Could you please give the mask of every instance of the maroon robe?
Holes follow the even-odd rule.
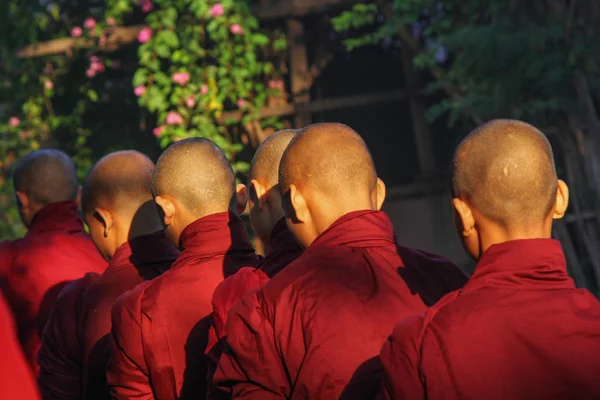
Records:
[[[169,268],[179,254],[162,231],[153,234],[136,237],[119,247],[113,256],[106,271],[100,276],[93,277],[89,274],[78,282],[73,282],[64,289],[44,332],[42,346],[39,356],[40,370],[39,382],[44,400],[53,399],[104,399],[109,397],[105,377],[106,364],[108,360],[108,339],[111,327],[111,309],[116,299],[123,293],[143,282],[157,277]]]
[[[600,399],[600,302],[585,289],[577,289],[567,274],[565,259],[559,242],[551,239],[534,239],[507,242],[490,247],[482,256],[471,279],[462,290],[450,294],[425,313],[417,314],[400,321],[383,347],[380,358],[385,371],[382,398],[401,399],[499,399]]]
[[[245,266],[256,266],[258,260],[247,234],[243,221],[235,214],[226,212],[210,215],[198,220],[186,227],[181,235],[182,253],[170,270],[158,278],[140,285],[117,300],[112,310],[111,356],[107,368],[108,385],[113,399],[152,399],[205,398],[207,389],[206,375],[207,363],[204,353],[207,343],[212,311],[211,299],[215,288],[228,276]]]
[[[10,260],[2,263],[5,268],[1,273],[0,285],[15,316],[19,338],[27,357],[37,374],[37,355],[40,345],[40,334],[44,327],[58,294],[65,284],[81,277],[88,272],[103,272],[107,265],[85,231],[75,203],[71,201],[49,204],[35,214],[28,232],[24,238],[12,242],[8,256]],[[0,257],[4,259],[7,255],[3,253]]]
[[[212,301],[214,313],[206,353],[210,361],[208,373],[209,387],[211,385],[216,366],[222,351],[226,335],[225,326],[228,311],[248,292],[260,288],[271,278],[294,260],[302,253],[302,249],[287,227],[285,217],[277,222],[272,231],[266,257],[254,268],[243,268],[220,284],[215,290]],[[215,388],[211,387],[208,398],[216,397]]]
[[[14,319],[0,291],[0,399],[21,400],[39,400],[39,395],[35,384],[35,380],[17,337],[14,321]]]
[[[303,254],[260,289],[249,293],[231,309],[227,321],[227,346],[219,361],[215,382],[219,387],[232,388],[234,398],[264,399],[285,398],[335,399],[342,395],[362,399],[379,384],[378,370],[373,368],[373,361],[399,318],[426,308],[426,303],[431,303],[464,284],[466,277],[458,268],[445,259],[397,246],[392,225],[386,214],[380,211],[359,211],[347,214],[336,221],[307,248]]]

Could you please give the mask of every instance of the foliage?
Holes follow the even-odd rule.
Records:
[[[225,151],[237,172],[245,172],[247,165],[236,157],[248,140],[243,127],[256,117],[258,109],[264,105],[268,96],[279,90],[280,71],[277,62],[286,46],[286,38],[279,32],[265,32],[260,29],[245,0],[103,0],[82,6],[67,0],[5,0],[0,3],[0,164],[0,238],[15,237],[23,234],[14,205],[14,196],[10,182],[10,169],[14,161],[29,151],[42,147],[60,147],[75,158],[82,178],[91,165],[94,155],[89,144],[93,142],[103,148],[97,154],[124,146],[124,138],[138,133],[148,136],[152,131],[162,147],[186,137],[203,137],[211,139]],[[74,37],[79,45],[70,52],[34,58],[17,58],[16,51],[29,44]],[[143,26],[134,45],[117,50],[107,45],[120,26]],[[278,124],[275,119],[262,123]]]
[[[429,109],[428,115],[431,121],[449,113],[451,122],[459,118],[486,120],[495,117],[512,117],[527,120],[541,126],[565,126],[571,114],[577,112],[576,95],[573,86],[573,72],[583,72],[593,87],[598,87],[599,45],[597,40],[598,28],[592,15],[598,15],[598,7],[591,1],[581,1],[567,8],[565,4],[574,2],[542,1],[518,2],[507,0],[394,0],[393,5],[388,2],[358,4],[333,20],[334,28],[346,35],[347,50],[382,40],[395,40],[399,45],[408,47],[414,55],[414,66],[432,72],[436,80],[423,89],[429,93],[445,89],[447,95]]]

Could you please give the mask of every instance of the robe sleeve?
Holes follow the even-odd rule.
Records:
[[[143,284],[119,297],[112,308],[112,328],[109,340],[109,350],[110,356],[107,366],[107,383],[112,399],[119,400],[133,399],[142,400],[155,399],[150,383],[149,372],[145,362],[143,346],[141,312],[141,301],[144,286]]]
[[[420,345],[420,338],[424,319],[422,314],[416,314],[402,319],[396,326],[392,334],[384,344],[379,357],[384,374],[382,386],[379,394],[378,399],[395,400],[403,399],[416,400],[425,398],[424,388],[419,371],[420,359],[419,349]]]
[[[23,400],[38,400],[39,396],[31,369],[24,356],[17,338],[13,317],[0,291],[0,395],[0,399]]]
[[[87,274],[86,276],[67,285],[61,292],[51,313],[41,338],[42,343],[38,356],[38,362],[40,369],[38,381],[43,400],[57,400],[80,399],[82,395],[82,377],[81,373],[83,348],[81,330],[82,323],[81,295],[85,290],[96,278],[98,274]]]
[[[260,291],[253,291],[248,294],[229,311],[226,324],[227,342],[224,351],[220,358],[214,378],[217,387],[232,392],[233,398],[238,399],[285,399],[291,391],[289,380],[286,375],[284,365],[276,347],[273,327],[264,314],[262,309]]]

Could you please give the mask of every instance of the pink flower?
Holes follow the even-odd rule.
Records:
[[[238,24],[234,24],[230,26],[230,32],[236,35],[245,33],[242,27]]]
[[[239,99],[237,102],[238,107],[240,108],[244,108],[246,105],[246,100],[242,99]]]
[[[166,122],[167,124],[172,125],[182,124],[183,123],[183,119],[181,115],[175,112],[171,112],[167,115]]]
[[[196,103],[195,99],[193,95],[189,95],[185,102],[187,106],[187,107],[192,108],[194,107]]]
[[[106,20],[107,25],[112,26],[116,25],[116,22],[114,18],[112,17],[108,17]]]
[[[89,60],[91,64],[95,64],[100,62],[100,58],[101,57],[93,55],[95,56],[91,56],[90,55]]]
[[[105,45],[107,41],[107,38],[104,34],[100,36],[99,40],[99,44],[100,46],[104,46]]]
[[[142,85],[140,85],[134,88],[134,94],[138,97],[139,97],[144,95],[146,91],[146,87]]]
[[[268,85],[269,88],[274,89],[277,87],[277,81],[273,80],[269,80]]]
[[[210,10],[210,16],[214,18],[215,17],[221,16],[224,14],[224,10],[223,6],[219,3],[218,3],[214,5],[213,5]]]
[[[164,126],[160,126],[155,128],[154,127],[153,131],[152,131],[155,137],[160,137],[164,131],[165,127]]]
[[[86,76],[91,78],[95,76],[97,72],[93,69],[91,67],[86,70]]]
[[[152,1],[150,0],[139,0],[139,4],[143,12],[147,13],[151,11],[153,8],[154,7]]]
[[[52,81],[48,80],[46,80],[44,84],[44,87],[48,90],[49,90],[53,89],[54,85]]]
[[[189,81],[190,77],[188,72],[177,72],[172,75],[172,79],[177,83],[182,86],[183,86]]]
[[[208,93],[208,89],[209,90],[207,85],[206,84],[202,84],[204,85],[201,85],[201,87],[200,91],[202,95],[206,95]]]
[[[71,34],[72,37],[78,37],[82,36],[83,32],[82,28],[78,26],[77,26],[72,29]]]
[[[96,20],[90,17],[91,18],[87,18],[84,22],[84,27],[89,30],[93,30],[95,28],[96,24]]]
[[[17,117],[11,117],[9,121],[9,125],[14,128],[20,125],[21,120]]]
[[[143,27],[138,34],[137,38],[140,43],[146,43],[152,36],[152,32],[151,28],[147,27]]]

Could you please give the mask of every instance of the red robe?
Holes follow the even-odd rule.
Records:
[[[121,296],[114,305],[112,313],[111,356],[107,368],[108,385],[113,399],[152,399],[205,398],[207,361],[204,353],[207,343],[212,311],[211,299],[215,288],[228,276],[245,266],[255,266],[258,262],[243,222],[238,216],[232,213],[218,213],[203,218],[189,225],[181,234],[182,253],[169,271],[152,281],[147,282]]]
[[[2,294],[0,292],[0,399],[21,400],[38,400],[39,396],[31,370],[23,353],[17,338],[15,327],[14,320]]]
[[[38,379],[44,400],[53,399],[103,399],[108,398],[105,375],[105,370],[108,359],[108,339],[111,327],[111,308],[116,299],[123,293],[143,282],[154,278],[166,271],[176,259],[179,253],[163,232],[136,237],[118,248],[103,275],[89,274],[83,278],[68,285],[62,292],[44,332],[39,358],[40,368],[40,375]]]
[[[15,316],[19,338],[31,365],[37,373],[36,357],[40,346],[40,336],[59,293],[66,283],[80,278],[88,272],[103,272],[107,265],[85,231],[75,203],[70,201],[49,204],[35,215],[28,232],[24,238],[11,242],[9,254],[0,254],[0,258],[5,259],[2,264],[4,268],[0,273],[0,285]],[[10,262],[6,262],[6,257],[10,258]]]
[[[565,259],[559,242],[551,239],[534,239],[508,242],[492,246],[482,256],[471,279],[462,290],[450,294],[428,311],[401,320],[381,351],[380,360],[385,372],[381,398],[400,399],[499,399],[600,399],[600,302],[585,289],[577,289],[567,274]]]
[[[215,290],[212,301],[213,307],[213,322],[209,334],[209,341],[206,352],[210,361],[207,379],[211,382],[226,338],[225,324],[229,310],[248,292],[260,288],[274,276],[299,256],[303,251],[287,227],[285,219],[281,219],[273,228],[266,257],[254,268],[243,268],[220,284]],[[215,388],[211,387],[208,398],[216,397]]]
[[[266,399],[335,399],[342,395],[362,399],[378,385],[379,372],[372,364],[398,318],[426,309],[426,303],[430,303],[464,284],[466,277],[455,265],[441,258],[417,251],[397,247],[391,222],[385,213],[378,211],[358,211],[346,215],[337,220],[306,249],[303,254],[260,289],[249,293],[230,310],[226,326],[228,346],[220,359],[214,382],[220,387],[233,388],[233,398]]]

